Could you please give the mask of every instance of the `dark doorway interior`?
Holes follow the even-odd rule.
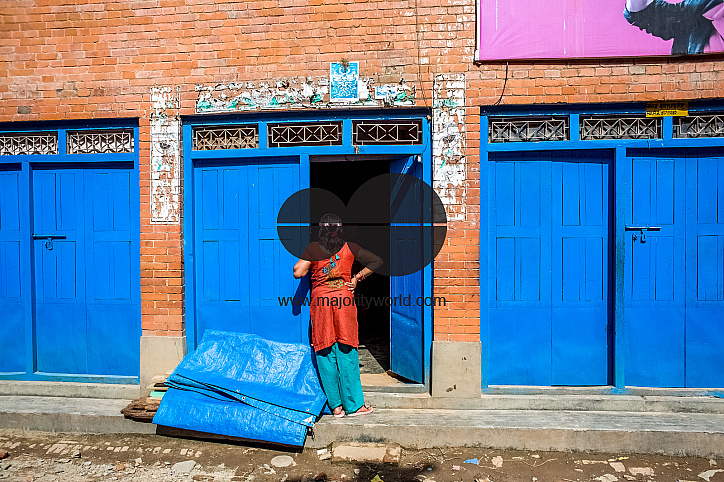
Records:
[[[314,188],[323,188],[335,194],[346,204],[357,189],[371,178],[389,172],[389,159],[363,159],[349,157],[344,160],[323,158],[319,159],[310,159],[310,185]],[[357,306],[360,341],[360,369],[362,374],[379,374],[387,372],[390,367],[390,308],[386,306],[373,306],[366,308]],[[382,300],[390,295],[390,277],[374,274],[359,283],[356,295],[370,298],[375,297]],[[353,274],[362,269],[362,265],[356,262],[352,270]]]

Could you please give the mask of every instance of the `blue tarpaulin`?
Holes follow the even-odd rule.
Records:
[[[300,446],[304,444],[308,428],[312,426],[325,406],[326,398],[321,388],[316,370],[313,364],[311,347],[307,345],[275,342],[252,334],[207,330],[195,351],[187,355],[167,380],[168,389],[153,420],[156,424],[185,429],[283,444]]]

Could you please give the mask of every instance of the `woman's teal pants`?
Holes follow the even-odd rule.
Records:
[[[332,409],[342,406],[346,413],[353,413],[362,407],[364,403],[364,397],[361,385],[359,365],[359,356],[356,348],[343,344],[336,343],[332,346],[316,352],[316,359],[322,387],[327,397],[329,406]]]

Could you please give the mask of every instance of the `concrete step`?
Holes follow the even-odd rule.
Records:
[[[669,413],[649,411],[519,410],[472,410],[428,408],[406,409],[391,409],[378,407],[369,415],[339,419],[325,415],[315,426],[313,436],[308,437],[306,446],[313,448],[325,447],[334,442],[359,442],[398,443],[404,447],[423,448],[455,446],[493,447],[526,450],[583,451],[617,453],[629,452],[711,457],[724,457],[724,413]],[[120,412],[131,400],[43,397],[0,396],[0,428],[62,432],[101,433],[156,433],[156,425],[126,420]]]
[[[325,417],[314,427],[314,437],[309,437],[305,446],[319,448],[334,442],[354,442],[398,443],[407,448],[426,448],[452,446],[490,447],[504,449],[547,451],[579,451],[617,453],[642,453],[713,457],[724,457],[724,415],[718,414],[642,412],[527,410],[451,410],[429,409],[376,409],[373,414],[339,419]]]
[[[155,424],[136,422],[126,419],[119,411],[127,406],[131,400],[24,396],[0,396],[0,428],[54,432],[99,433],[155,433]]]
[[[28,396],[51,397],[84,398],[107,399],[134,399],[140,397],[140,385],[98,383],[61,382],[51,381],[32,381],[0,380],[0,396]]]
[[[427,394],[365,392],[366,400],[375,407],[394,409],[432,409],[455,410],[534,410],[599,411],[654,412],[724,414],[724,399],[714,396],[632,395],[606,394],[582,394],[578,395],[554,394],[535,394],[531,395],[509,394],[484,394],[475,399],[434,398]]]

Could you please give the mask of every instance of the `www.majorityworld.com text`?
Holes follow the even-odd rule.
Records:
[[[447,302],[445,297],[420,296],[416,297],[409,295],[403,296],[401,294],[393,297],[386,296],[378,296],[366,297],[362,296],[350,297],[319,296],[314,298],[314,305],[319,306],[341,307],[344,306],[359,306],[366,309],[371,307],[414,306],[447,306]],[[308,297],[278,297],[279,306],[310,306],[312,303],[312,299]]]

